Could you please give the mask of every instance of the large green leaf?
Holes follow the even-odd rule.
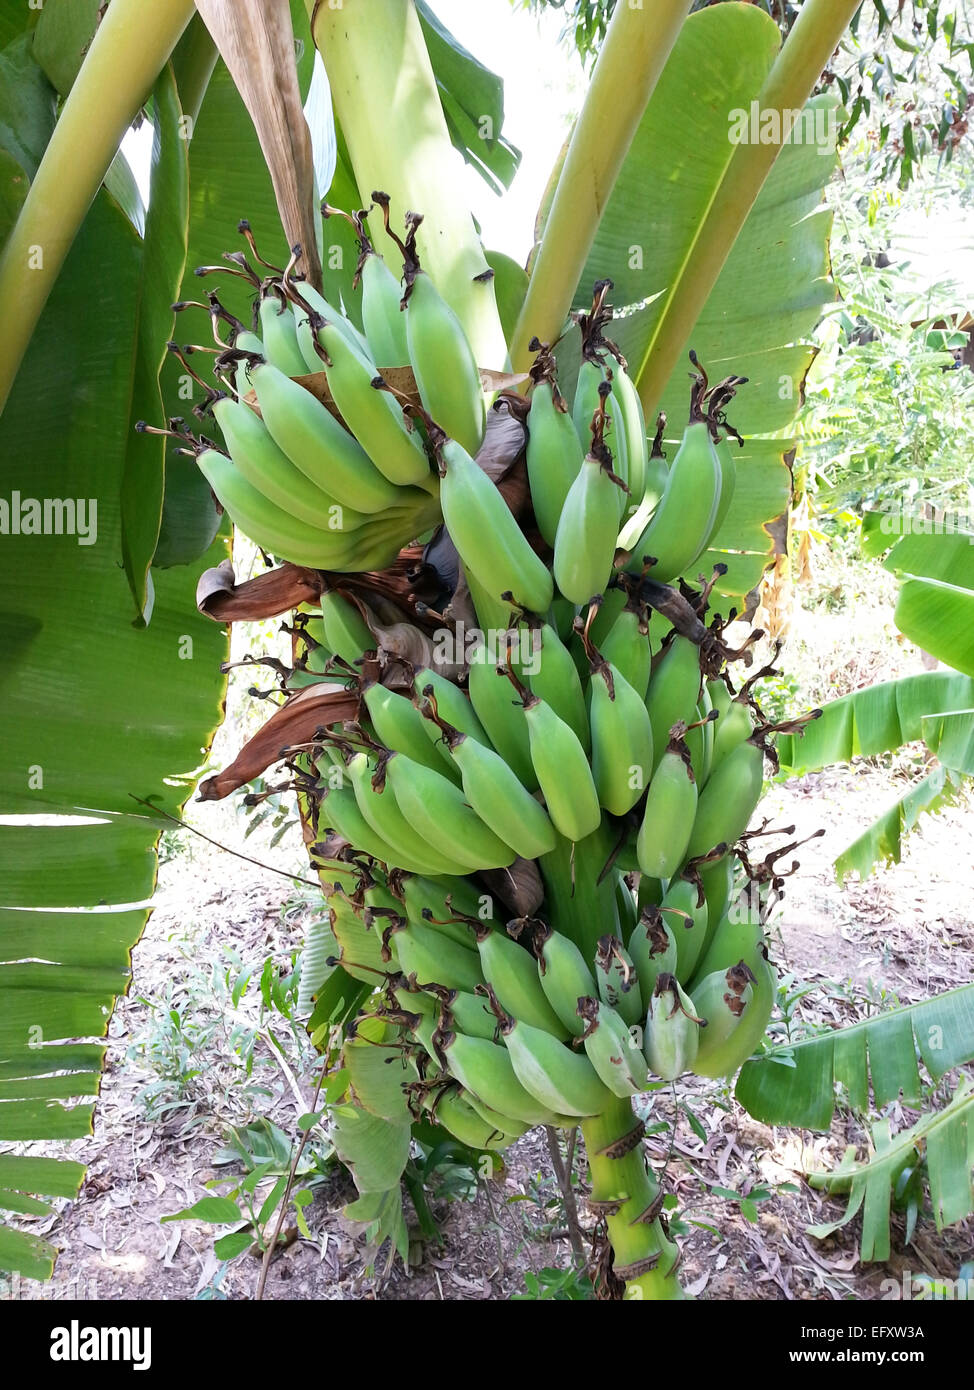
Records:
[[[870,1080],[876,1109],[902,1096],[906,1104],[917,1104],[922,1099],[917,1054],[935,1081],[951,1069],[974,1059],[974,983],[914,1004],[889,1010],[851,1026],[773,1047],[745,1064],[738,1078],[735,1095],[748,1112],[763,1123],[795,1125],[816,1130],[828,1130],[836,1105],[835,1085],[839,1082],[851,1107],[862,1112],[868,1107]]]
[[[361,1195],[383,1193],[396,1189],[409,1157],[411,1135],[409,1123],[395,1123],[377,1117],[353,1104],[342,1104],[334,1107],[331,1113],[334,1122],[333,1139],[336,1151],[343,1162],[351,1169],[356,1187]]]
[[[855,1162],[855,1145],[848,1148],[838,1166],[830,1172],[808,1174],[811,1186],[829,1193],[850,1193],[845,1214],[838,1220],[809,1227],[809,1233],[822,1240],[847,1224],[861,1209],[863,1213],[860,1257],[863,1262],[888,1260],[890,1253],[890,1199],[900,1174],[916,1165],[921,1151],[925,1152],[927,1178],[937,1230],[964,1219],[974,1211],[974,1096],[969,1085],[962,1084],[944,1109],[923,1116],[913,1125],[893,1138],[888,1120],[879,1120],[871,1126],[874,1151],[864,1162]]]
[[[147,914],[128,905],[144,901],[153,888],[158,820],[138,810],[133,795],[176,813],[219,716],[225,638],[194,606],[195,574],[176,570],[159,576],[152,625],[142,630],[131,625],[131,597],[119,559],[121,540],[120,492],[128,448],[128,420],[138,337],[143,245],[124,213],[103,192],[96,200],[69,254],[0,421],[0,497],[45,500],[53,523],[58,505],[80,498],[89,506],[74,516],[76,531],[56,533],[5,534],[0,552],[0,631],[6,655],[2,671],[6,755],[0,773],[0,969],[0,1131],[7,1138],[71,1138],[91,1132],[91,1103],[70,1103],[95,1092],[114,998],[127,984],[131,953]],[[13,1230],[0,1231],[0,1265],[35,1276],[50,1272],[54,1247]],[[76,1192],[82,1171],[73,1164],[0,1174],[0,1184],[15,1191]]]
[[[923,813],[935,811],[954,799],[963,776],[974,770],[974,716],[963,709],[974,702],[974,681],[956,672],[924,672],[857,691],[825,705],[821,718],[806,727],[802,734],[781,736],[777,746],[782,768],[792,776],[850,761],[856,756],[873,756],[894,751],[906,744],[922,738],[941,763],[888,808],[836,858],[835,867],[840,882],[851,872],[865,878],[877,864],[900,862],[903,836],[915,826]]]
[[[965,709],[943,714],[934,714],[924,717],[922,724],[922,735],[926,744],[937,756],[944,766],[954,772],[967,776],[974,776],[974,709]]]
[[[422,0],[415,1],[452,142],[468,163],[478,171],[495,193],[500,193],[510,185],[519,164],[520,153],[503,138],[503,82],[463,47]]]
[[[877,865],[900,863],[904,838],[917,824],[921,815],[936,812],[954,801],[960,788],[962,779],[945,767],[937,767],[918,782],[881,815],[836,858],[834,865],[838,882],[843,883],[846,877],[854,873],[864,880]]]
[[[32,36],[23,34],[0,52],[0,146],[10,152],[28,175],[33,178],[52,132],[55,120],[56,93],[33,55]]]
[[[70,91],[99,22],[100,0],[45,0],[33,36],[34,56],[59,94],[63,97]]]
[[[857,756],[872,756],[896,750],[904,744],[923,738],[925,718],[974,706],[974,680],[953,670],[920,673],[851,693],[825,705],[821,718],[808,725],[801,735],[784,735],[778,740],[777,749],[782,768],[795,775],[850,761]]]
[[[893,620],[903,634],[939,660],[970,676],[974,676],[974,591],[931,579],[910,579],[902,584]]]
[[[138,420],[162,420],[160,377],[175,317],[171,306],[179,291],[186,260],[188,179],[187,145],[181,123],[182,114],[171,65],[167,65],[154,88],[154,132],[149,205],[146,219],[138,315],[138,342],[129,419],[129,445],[121,493],[123,561],[139,614],[147,610],[149,569],[159,536],[165,477],[165,438],[135,431]]]

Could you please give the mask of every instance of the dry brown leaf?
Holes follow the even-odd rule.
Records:
[[[318,604],[323,586],[321,572],[287,563],[259,575],[237,586],[231,561],[225,559],[219,566],[206,570],[199,579],[196,594],[197,607],[201,613],[217,622],[256,621],[279,615],[303,604]]]
[[[355,719],[359,702],[357,691],[348,692],[343,686],[321,683],[305,688],[292,698],[270,718],[267,722],[243,747],[229,766],[200,785],[198,799],[202,801],[222,799],[259,775],[268,767],[282,758],[282,749],[310,741],[319,727]]]

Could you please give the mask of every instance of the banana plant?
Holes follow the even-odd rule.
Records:
[[[306,346],[334,371],[340,345],[320,342],[329,321],[368,336],[365,306],[349,274],[354,243],[368,260],[361,232],[330,212],[317,247],[299,230],[315,163],[264,169],[258,151],[304,146],[292,93],[307,97],[315,48],[326,71],[335,112],[328,206],[352,213],[376,190],[392,230],[407,225],[405,335],[420,405],[435,419],[446,394],[485,370],[490,395],[503,384],[510,415],[519,407],[512,386],[523,392],[550,373],[577,398],[586,391],[591,356],[565,331],[571,314],[599,325],[610,278],[616,286],[618,373],[595,394],[588,471],[601,508],[615,495],[604,486],[610,463],[606,399],[618,390],[620,418],[668,416],[672,477],[699,468],[713,490],[700,565],[714,565],[713,612],[726,616],[753,587],[773,555],[775,522],[788,509],[787,432],[812,352],[806,340],[829,298],[826,216],[818,204],[831,165],[815,145],[786,141],[797,113],[830,115],[814,86],[857,5],[808,0],[783,47],[776,25],[756,8],[730,0],[687,17],[687,0],[617,7],[592,77],[591,90],[540,208],[539,237],[525,273],[484,249],[457,190],[457,145],[485,171],[512,171],[504,146],[477,148],[469,109],[455,99],[467,79],[490,88],[489,78],[410,0],[348,0],[343,5],[159,4],[150,31],[137,27],[135,0],[114,0],[93,38],[50,0],[35,28],[14,37],[38,68],[52,48],[67,97],[54,128],[51,95],[42,118],[51,139],[34,166],[23,152],[3,166],[21,205],[0,259],[0,290],[18,307],[17,324],[0,357],[1,427],[10,458],[35,457],[55,480],[67,455],[55,455],[54,438],[91,418],[90,250],[114,225],[124,246],[111,270],[131,285],[128,349],[101,352],[116,393],[97,400],[107,451],[92,423],[82,437],[102,467],[117,466],[104,491],[115,525],[98,567],[85,572],[119,624],[127,586],[139,627],[111,633],[110,659],[83,666],[76,625],[39,584],[36,611],[11,597],[17,669],[37,678],[19,692],[31,736],[46,745],[67,727],[77,779],[56,778],[48,806],[92,811],[117,833],[115,881],[107,891],[90,835],[70,841],[80,881],[58,886],[57,907],[133,900],[133,854],[145,875],[157,822],[134,823],[120,788],[138,775],[143,800],[168,809],[174,770],[191,742],[204,744],[218,694],[215,624],[195,681],[174,662],[167,681],[148,654],[174,639],[180,611],[174,601],[204,558],[199,610],[220,621],[302,608],[307,647],[361,661],[363,652],[397,640],[429,667],[427,644],[366,602],[371,588],[356,573],[377,568],[386,600],[403,598],[406,559],[389,564],[405,535],[363,531],[393,556],[372,548],[347,554],[359,563],[315,564],[323,551],[238,590],[217,560],[219,517],[197,467],[166,456],[159,436],[130,434],[135,419],[177,414],[194,399],[187,354],[163,361],[171,302],[198,298],[197,265],[215,266],[241,234],[253,253],[302,241],[305,280],[263,263],[294,304],[305,307]],[[607,1232],[609,1287],[628,1298],[679,1299],[678,1253],[658,1219],[663,1197],[645,1164],[631,1097],[645,1081],[647,1064],[674,1077],[697,1059],[697,991],[727,1003],[726,1042],[743,1016],[761,1020],[774,980],[761,953],[761,893],[754,918],[731,903],[726,860],[709,868],[711,835],[736,841],[748,816],[741,808],[753,789],[760,793],[760,732],[748,724],[695,805],[708,844],[689,845],[727,929],[708,942],[685,889],[675,882],[639,908],[617,870],[602,826],[584,834],[585,794],[621,805],[618,777],[601,752],[606,740],[595,717],[590,731],[593,773],[571,721],[578,704],[557,644],[574,635],[549,626],[550,671],[543,697],[510,667],[470,666],[470,700],[419,671],[414,700],[402,701],[402,736],[415,756],[392,750],[379,763],[369,747],[339,746],[342,775],[333,786],[302,752],[292,761],[309,826],[326,782],[328,821],[374,863],[399,864],[410,872],[388,883],[356,874],[326,843],[314,846],[342,964],[320,961],[312,1036],[323,1049],[350,1020],[341,1048],[347,1090],[332,1107],[336,1150],[352,1170],[361,1197],[351,1213],[399,1243],[405,1238],[398,1195],[412,1140],[437,1142],[443,1126],[473,1147],[499,1147],[533,1123],[582,1124],[592,1180],[592,1204]],[[505,574],[544,612],[552,579],[512,520],[516,501],[492,485],[457,439],[442,438],[425,423],[440,480],[427,494],[436,498],[459,550],[476,610],[505,617],[488,536],[502,537]],[[513,879],[519,895],[533,875],[475,810],[474,768],[486,764],[464,739],[495,746],[529,793],[541,785],[554,829],[526,810],[513,835],[531,832],[557,946],[538,939],[538,962],[505,932],[491,930],[467,876],[476,868]],[[203,795],[228,795],[318,728],[356,719],[359,697],[315,676],[307,658],[283,708],[230,768],[204,784]],[[246,322],[256,273],[231,276],[216,319],[235,324],[242,387],[251,379],[271,436],[335,437],[322,402],[259,360]],[[671,737],[658,752],[687,782],[694,767],[714,766],[713,718],[696,701],[701,667],[696,666],[693,702],[682,700],[688,639],[670,637],[649,678],[660,727]],[[727,475],[708,434],[682,439],[689,349],[702,402],[708,369],[749,380],[734,420],[745,440],[735,471],[740,482],[718,524],[721,479]],[[121,163],[111,173],[121,135],[149,96],[157,140],[154,177],[173,179],[178,215],[167,217],[165,196],[150,198],[143,234]],[[74,670],[98,670],[69,721],[42,725],[44,706],[25,689],[48,689],[39,636],[72,634]],[[76,745],[102,754],[118,712],[104,721],[125,643],[143,658],[123,689],[146,762],[78,763]],[[24,1104],[14,1138],[45,1137],[34,1059],[22,1042],[25,1009],[12,1012],[3,1060]],[[278,49],[258,56],[271,73],[294,63],[292,34],[301,50],[290,102],[257,101],[237,59],[271,14]],[[591,613],[578,638],[610,704],[630,689]],[[90,1016],[67,1023],[46,998],[28,1000],[62,1039],[100,1033],[122,976],[101,979],[99,1030]],[[11,908],[50,904],[51,876],[16,845],[24,865],[8,890]],[[638,954],[640,1015],[651,1033],[646,1049],[598,1036],[617,1015],[626,1024]],[[173,427],[218,495],[235,486],[220,455]],[[757,104],[778,134],[749,144],[727,138],[732,114]],[[434,979],[449,998],[400,986],[394,1001],[375,992],[392,960],[406,979]],[[638,592],[663,604],[696,632],[673,587],[635,576]],[[272,507],[239,518],[265,525],[270,550],[301,542],[302,527],[276,532]],[[107,62],[120,73],[94,133],[84,124]],[[0,1242],[0,1259],[38,1273],[51,1253]],[[408,1101],[429,1096],[428,1068],[450,1069],[452,1081],[418,1120]],[[974,1032],[960,1010],[950,1012],[951,1056],[974,1050]],[[36,401],[71,372],[75,412],[59,398],[38,422]],[[423,322],[450,326],[451,341],[470,344],[438,359]],[[143,698],[139,678],[163,701],[154,746],[141,725],[154,706]],[[39,806],[15,784],[4,792],[14,814]],[[381,469],[363,513],[396,510],[385,506]],[[680,952],[666,915],[677,913],[693,941]],[[75,359],[65,360],[64,321],[79,326]],[[72,1109],[68,1134],[90,1124],[90,1107]],[[327,312],[309,309],[320,267]],[[561,794],[552,749],[579,798]],[[24,274],[27,258],[50,245],[36,277]],[[128,951],[143,919],[130,922],[115,950]],[[512,886],[493,879],[490,897],[510,904]],[[95,1085],[98,1054],[86,1054],[83,1082]],[[320,568],[343,571],[341,584],[325,585]],[[173,739],[172,702],[186,721]],[[64,857],[68,832],[59,829],[54,853]],[[16,1173],[23,1192],[41,1171]],[[17,965],[5,967],[4,982],[17,979]]]

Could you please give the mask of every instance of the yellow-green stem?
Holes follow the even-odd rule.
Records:
[[[393,225],[402,234],[404,214],[410,209],[425,215],[417,245],[423,265],[462,322],[480,367],[504,369],[506,348],[491,281],[476,279],[489,271],[469,210],[462,193],[461,158],[452,145],[422,31],[412,0],[343,0],[341,5],[307,0],[314,39],[327,71],[333,102],[364,207],[375,189],[390,195]],[[382,234],[380,224],[372,239],[398,275],[401,269],[394,246]]]
[[[793,125],[796,114],[804,107],[831,55],[862,0],[805,0],[797,20],[756,99],[760,112],[778,111],[782,143],[738,143],[706,216],[696,228],[693,249],[658,318],[656,330],[635,375],[647,419],[655,412],[667,383],[678,362],[683,359],[690,336],[753,205]]]
[[[680,1300],[685,1296],[676,1273],[680,1251],[664,1232],[658,1217],[648,1221],[642,1219],[658,1200],[658,1186],[646,1163],[642,1142],[630,1143],[637,1123],[630,1101],[619,1099],[601,1115],[580,1122],[589,1164],[593,1203],[623,1203],[616,1211],[610,1206],[606,1219],[615,1272],[623,1271],[626,1300]],[[651,1266],[639,1271],[643,1264]]]
[[[0,301],[4,306],[4,332],[0,350],[0,410],[6,399],[50,292],[77,233],[126,132],[194,12],[193,0],[113,0],[97,31],[64,107],[15,225],[0,256]]]
[[[623,1],[616,6],[564,161],[511,346],[512,370],[525,371],[533,358],[527,346],[533,336],[552,343],[562,330],[602,217],[642,115],[689,11],[691,0],[646,0],[645,6],[633,7]]]

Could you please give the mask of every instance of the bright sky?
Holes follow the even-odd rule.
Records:
[[[489,249],[505,252],[523,264],[532,246],[535,212],[554,162],[569,131],[586,86],[580,62],[571,50],[558,44],[561,21],[557,12],[548,10],[538,21],[525,10],[515,10],[510,0],[431,0],[431,7],[444,24],[468,50],[505,80],[505,136],[522,151],[522,163],[509,191],[502,198],[494,195],[479,175],[465,166],[467,196]],[[125,137],[122,148],[133,167],[142,195],[146,198],[152,135],[151,126],[147,123]]]
[[[586,81],[578,57],[567,47],[557,43],[563,18],[551,8],[538,19],[504,0],[429,0],[430,6],[445,25],[465,47],[504,80],[505,110],[504,132],[508,140],[522,151],[522,163],[509,191],[501,197],[495,196],[476,172],[466,169],[468,196],[488,249],[503,251],[523,263],[532,246],[535,213],[549,175],[583,97]]]

